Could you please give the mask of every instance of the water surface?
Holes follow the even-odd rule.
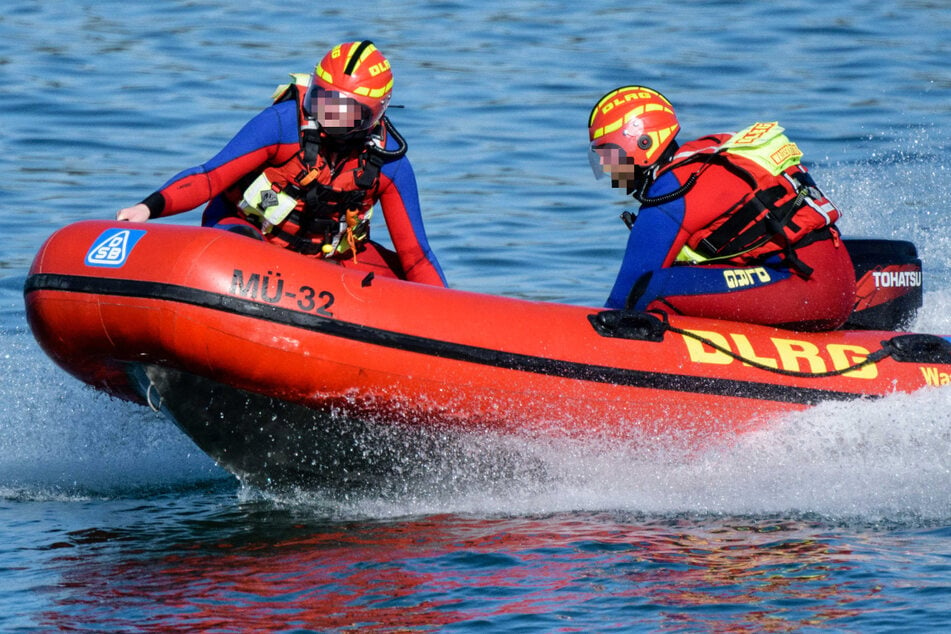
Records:
[[[257,111],[288,72],[306,72],[333,43],[372,38],[391,60],[397,78],[391,117],[409,142],[431,241],[453,287],[572,304],[601,305],[612,283],[627,238],[617,215],[633,203],[592,178],[585,154],[587,112],[602,94],[622,84],[643,83],[663,91],[676,105],[686,138],[777,119],[799,145],[820,184],[845,212],[843,232],[914,240],[926,265],[926,305],[914,327],[927,332],[951,333],[951,252],[946,229],[951,131],[951,12],[940,2],[682,2],[675,5],[631,2],[383,2],[359,6],[205,0],[134,3],[107,2],[21,2],[0,15],[0,192],[6,224],[0,244],[0,428],[0,630],[241,631],[390,629],[460,631],[764,630],[935,631],[951,627],[951,422],[947,389],[815,408],[732,445],[692,455],[599,442],[525,444],[523,448],[542,469],[453,480],[468,470],[482,474],[475,438],[472,464],[453,465],[436,487],[393,487],[386,496],[304,494],[277,498],[241,488],[165,420],[146,409],[112,400],[80,385],[48,361],[27,330],[20,291],[33,255],[48,234],[68,222],[105,217],[145,196],[179,169],[205,160]],[[172,219],[197,224],[197,212]]]

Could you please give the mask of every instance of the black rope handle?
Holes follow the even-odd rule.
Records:
[[[893,352],[884,346],[878,350],[869,354],[864,360],[844,368],[822,372],[809,372],[779,369],[747,358],[702,336],[687,330],[677,328],[667,323],[666,328],[670,332],[694,339],[734,359],[756,368],[785,376],[801,378],[825,378],[840,375],[857,370],[869,365],[874,364],[890,356]]]
[[[846,374],[877,363],[889,357],[899,363],[912,363],[951,366],[951,336],[911,333],[893,333],[891,337],[880,342],[881,346],[878,350],[868,353],[864,360],[839,369],[817,372],[780,369],[745,357],[710,339],[691,331],[673,326],[670,322],[666,311],[657,309],[645,311],[609,310],[589,315],[588,319],[597,332],[602,336],[654,342],[661,342],[668,332],[698,341],[731,358],[758,369],[784,376],[803,378],[825,378]]]

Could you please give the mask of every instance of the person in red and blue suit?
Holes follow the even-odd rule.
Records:
[[[392,93],[393,77],[388,59],[369,41],[343,43],[332,48],[315,67],[315,73],[292,75],[294,82],[277,88],[273,103],[245,124],[218,154],[205,163],[183,170],[138,204],[117,211],[116,219],[136,222],[181,213],[207,203],[201,224],[234,231],[310,256],[328,259],[341,265],[426,284],[446,286],[446,278],[428,242],[421,213],[415,176],[406,152],[406,144],[385,114]],[[376,202],[383,213],[395,252],[369,239],[370,219]]]
[[[616,309],[651,310],[808,330],[832,330],[846,322],[855,304],[855,271],[835,223],[841,213],[822,193],[800,161],[802,154],[776,123],[757,123],[736,134],[715,134],[679,145],[674,141],[680,126],[670,102],[658,92],[642,86],[624,86],[608,93],[594,107],[589,118],[590,158],[597,177],[609,174],[614,187],[623,188],[641,204],[637,215],[622,214],[630,228],[624,259],[605,306]]]

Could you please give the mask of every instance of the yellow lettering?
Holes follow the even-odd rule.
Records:
[[[843,370],[866,360],[870,353],[865,347],[851,344],[829,344],[822,349],[818,346],[808,341],[771,337],[770,341],[778,357],[760,356],[747,335],[738,333],[723,334],[713,331],[689,330],[695,337],[682,335],[688,355],[692,362],[720,365],[729,365],[736,359],[712,346],[737,354],[748,368],[753,364],[770,368],[780,368],[787,371],[821,373],[828,371],[830,361],[832,369]],[[919,366],[927,385],[951,385],[951,373],[941,372],[938,368]],[[869,364],[842,374],[847,377],[859,379],[876,379],[879,375],[876,364]]]
[[[764,283],[769,282],[771,278],[767,270],[763,266],[750,269],[723,269],[723,274],[727,287],[731,289],[735,288],[755,285],[757,282]]]
[[[374,65],[369,68],[370,75],[374,77],[390,68],[390,64],[388,60],[384,61]]]
[[[815,373],[827,371],[826,364],[819,355],[819,348],[810,342],[789,339],[771,338],[778,352],[782,368],[786,370],[801,371],[799,360],[805,361],[809,367],[809,371]]]
[[[702,363],[725,365],[732,363],[733,359],[729,356],[717,350],[711,348],[700,341],[686,335],[682,335],[691,361]],[[690,332],[698,336],[726,349],[731,349],[727,340],[722,334],[716,332],[708,331],[691,330]]]
[[[750,342],[746,336],[741,334],[732,333],[731,336],[736,345],[737,353],[745,359],[773,368],[777,368],[777,360],[772,358],[760,357],[757,356]],[[749,365],[747,362],[743,365]]]
[[[750,127],[743,136],[738,140],[734,142],[738,145],[745,144],[752,144],[776,126],[775,122],[770,123],[758,123]]]
[[[869,351],[861,346],[842,344],[829,344],[827,348],[834,369],[840,370],[861,362],[867,359]],[[843,376],[866,379],[875,379],[878,375],[878,370],[876,364],[870,364],[861,368],[844,373]]]
[[[938,368],[932,367],[923,367],[919,366],[927,385],[936,387],[951,384],[951,375],[948,373],[939,371]]]
[[[736,288],[737,284],[735,272],[731,270],[724,270],[723,274],[728,288]]]
[[[790,142],[785,144],[777,151],[770,155],[770,159],[777,165],[781,165],[783,162],[792,157],[801,157],[802,153],[794,143]]]
[[[653,95],[648,92],[639,91],[626,93],[622,96],[616,96],[601,105],[601,114],[607,114],[618,106],[624,105],[628,102],[640,99],[648,99]]]

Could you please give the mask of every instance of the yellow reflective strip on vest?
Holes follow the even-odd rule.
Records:
[[[784,133],[784,129],[776,121],[766,123],[756,123],[737,133],[721,146],[721,151],[729,151],[747,159],[761,166],[774,176],[778,176],[785,170],[800,163],[800,159],[803,155],[796,144],[789,140]]]
[[[283,96],[292,85],[296,85],[300,87],[309,87],[311,80],[311,75],[300,73],[289,73],[294,82],[279,85],[275,90],[270,99],[274,101]]]
[[[675,262],[694,264],[701,264],[722,261],[726,261],[743,255],[763,245],[759,244],[755,245],[745,250],[716,257],[706,257],[700,254],[685,244],[675,258]]]
[[[297,205],[297,199],[283,192],[275,192],[266,174],[262,172],[249,186],[243,194],[239,207],[247,214],[259,216],[269,224],[265,232],[269,231],[270,226],[277,225],[284,221]],[[265,196],[269,200],[261,200]]]
[[[694,264],[699,264],[708,261],[708,259],[698,253],[685,244],[677,255],[675,259],[676,262],[682,262]]]

